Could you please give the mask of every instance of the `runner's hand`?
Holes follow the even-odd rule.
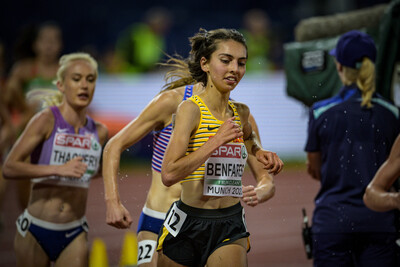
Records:
[[[257,160],[264,164],[264,169],[266,169],[271,173],[275,175],[279,173],[283,168],[284,164],[283,162],[278,156],[275,152],[268,151],[263,149],[261,149],[256,152],[256,156]]]
[[[242,130],[238,124],[234,122],[235,117],[232,117],[225,121],[219,128],[214,138],[218,138],[220,139],[222,144],[228,143],[229,142],[237,138],[239,138],[243,136],[243,134]]]
[[[249,206],[254,207],[258,205],[258,200],[254,185],[250,185],[248,186],[242,186],[242,190],[243,194],[242,199],[245,204]]]
[[[129,228],[133,221],[129,212],[120,202],[114,201],[107,201],[106,222],[107,224],[119,229],[124,229]]]
[[[61,176],[68,177],[81,178],[86,171],[87,170],[87,166],[88,165],[83,162],[83,158],[80,156],[74,158],[62,165],[59,165],[58,171],[58,175]]]

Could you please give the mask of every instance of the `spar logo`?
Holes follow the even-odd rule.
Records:
[[[90,150],[92,144],[90,136],[81,136],[69,134],[57,133],[55,139],[55,145],[69,147],[84,149],[86,149]]]
[[[234,144],[225,144],[216,149],[212,155],[210,156],[213,157],[232,158],[238,158],[238,159],[242,158],[242,145]]]

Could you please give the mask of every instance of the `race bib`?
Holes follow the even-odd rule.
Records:
[[[16,226],[19,233],[24,237],[25,237],[31,223],[31,221],[26,215],[25,217],[26,212],[23,212],[18,218],[16,222]]]
[[[205,163],[205,175],[204,180],[203,195],[210,196],[225,196],[242,197],[242,178],[248,154],[246,148],[243,143],[231,143],[220,146]]]
[[[56,133],[54,140],[53,149],[50,160],[50,165],[61,165],[76,157],[80,156],[83,158],[83,162],[87,165],[87,169],[83,176],[79,179],[66,177],[56,177],[62,181],[66,181],[79,183],[88,183],[93,175],[97,173],[100,163],[101,146],[94,136],[95,135],[81,135],[66,133],[62,133],[63,129],[58,129],[58,133]]]
[[[143,240],[139,242],[138,243],[138,260],[137,264],[140,265],[142,264],[151,262],[153,254],[154,254],[156,247],[157,242],[153,240]]]
[[[163,225],[165,226],[169,233],[175,237],[178,235],[185,220],[186,220],[187,214],[181,210],[176,206],[176,203],[174,203],[173,206],[167,215]]]

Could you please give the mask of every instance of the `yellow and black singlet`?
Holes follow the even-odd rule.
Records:
[[[242,197],[241,185],[242,186],[241,180],[247,158],[247,151],[245,147],[243,138],[238,138],[217,148],[207,161],[191,174],[183,179],[181,182],[204,180],[204,195],[219,196],[231,196]],[[205,143],[210,138],[215,135],[219,128],[224,122],[217,119],[213,116],[208,108],[200,97],[196,95],[188,98],[199,106],[201,115],[200,122],[195,133],[191,136],[186,154],[187,155],[195,151]],[[235,117],[234,122],[241,126],[240,117],[234,104],[229,100],[228,104],[233,111]]]

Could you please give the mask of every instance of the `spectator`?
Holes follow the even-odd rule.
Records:
[[[375,93],[375,60],[377,51],[372,38],[361,31],[351,31],[342,35],[331,53],[335,58],[337,71],[343,85],[341,91],[332,98],[315,103],[310,111],[306,148],[308,161],[308,174],[321,182],[321,187],[315,199],[315,207],[312,226],[314,266],[397,266],[395,252],[396,229],[394,212],[378,213],[367,208],[363,202],[364,191],[381,164],[385,161],[396,138],[400,131],[399,109]]]
[[[155,70],[156,64],[161,61],[166,50],[166,45],[165,36],[169,30],[172,22],[171,15],[168,9],[161,7],[152,7],[145,13],[144,22],[136,23],[131,26],[121,34],[117,41],[116,48],[116,59],[113,61],[119,64],[122,72],[128,72],[132,73],[143,72],[147,72]]]
[[[21,118],[20,132],[26,123],[37,110],[42,107],[42,102],[34,102],[44,96],[47,100],[51,95],[57,94],[58,90],[53,82],[55,78],[58,67],[58,61],[62,46],[62,37],[61,30],[58,25],[52,22],[48,22],[33,28],[33,40],[29,37],[23,36],[20,38],[25,38],[26,43],[19,47],[19,55],[23,53],[14,64],[7,81],[4,101],[10,110],[16,110],[21,113],[22,119]],[[32,33],[28,31],[23,34],[31,35]],[[42,92],[39,97],[37,93],[38,91]],[[47,91],[49,95],[42,93]]]
[[[17,60],[12,67],[11,72],[7,80],[4,95],[4,104],[7,106],[9,114],[17,114],[16,119],[12,119],[15,134],[18,134],[22,132],[26,124],[37,111],[46,106],[59,103],[61,95],[54,83],[58,67],[58,61],[62,46],[62,35],[60,27],[56,23],[50,22],[46,22],[37,27],[32,25],[24,31],[20,38],[16,48],[17,56]],[[18,196],[21,208],[25,209],[29,199],[30,184],[29,180],[17,181]],[[15,141],[17,136],[13,136]]]
[[[267,13],[261,9],[251,9],[246,12],[243,17],[243,29],[241,30],[246,39],[248,46],[249,59],[246,64],[247,71],[252,72],[269,71],[278,68],[280,64],[274,61],[282,54],[282,50],[281,45],[272,31],[271,22]]]

